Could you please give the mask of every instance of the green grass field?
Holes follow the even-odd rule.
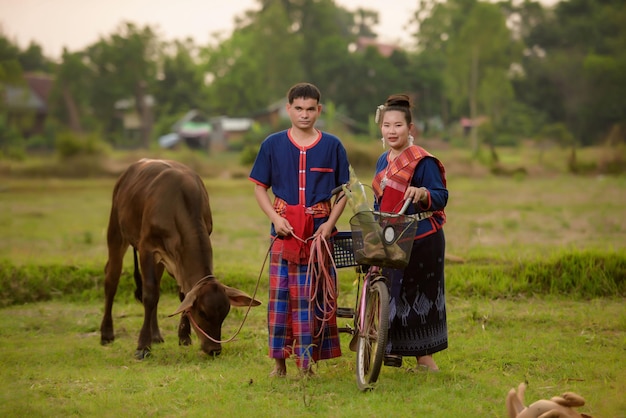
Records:
[[[178,307],[173,291],[165,291],[160,303],[159,320],[166,342],[153,348],[153,357],[138,362],[132,357],[144,311],[132,298],[131,259],[129,252],[125,278],[114,307],[116,341],[106,348],[99,345],[99,326],[103,308],[101,273],[106,261],[105,233],[114,178],[65,179],[0,176],[0,272],[3,284],[0,317],[0,416],[177,416],[272,416],[367,417],[389,416],[466,417],[505,417],[504,400],[509,389],[527,380],[527,403],[572,391],[578,392],[588,403],[579,410],[597,417],[626,417],[626,402],[623,395],[626,384],[626,317],[622,261],[626,252],[626,179],[622,177],[569,176],[552,170],[524,177],[495,177],[450,158],[448,222],[445,228],[449,260],[447,266],[449,349],[435,356],[442,371],[436,374],[411,371],[416,361],[407,360],[403,368],[384,368],[375,391],[360,394],[354,379],[354,354],[348,350],[348,335],[342,335],[343,357],[315,365],[315,378],[300,377],[291,362],[287,379],[269,379],[272,362],[267,356],[266,304],[252,309],[237,340],[225,345],[221,357],[207,358],[196,344],[179,348],[176,333],[178,319],[166,316]],[[223,282],[251,293],[260,279],[258,298],[266,302],[266,275],[261,270],[267,250],[269,224],[257,206],[243,167],[205,177],[214,216],[213,242],[216,274]],[[349,306],[354,300],[354,274],[348,269],[340,271],[340,304]],[[245,309],[233,308],[224,326],[223,337],[231,337],[244,318]],[[531,291],[535,274],[550,276],[546,292]],[[11,298],[16,294],[36,294],[47,286],[46,294],[27,304]],[[85,288],[75,293],[61,284],[77,275]],[[337,226],[349,230],[349,208]],[[521,285],[510,272],[525,268]],[[602,257],[618,257],[615,267]],[[367,172],[357,171],[368,182]]]

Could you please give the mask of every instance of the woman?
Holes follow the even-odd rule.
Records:
[[[431,355],[448,348],[444,282],[445,236],[442,228],[446,219],[444,210],[448,199],[444,166],[439,160],[422,148],[413,144],[413,138],[410,133],[414,128],[411,111],[412,105],[409,97],[405,95],[391,95],[385,104],[378,107],[376,120],[381,129],[383,145],[390,147],[380,157],[377,163],[373,186],[377,202],[376,208],[385,212],[397,212],[407,198],[414,203],[407,208],[406,214],[419,214],[420,218],[408,266],[403,270],[385,269],[384,273],[390,280],[390,326],[385,364],[399,367],[402,363],[402,356],[415,356],[419,366],[435,372],[439,368]]]

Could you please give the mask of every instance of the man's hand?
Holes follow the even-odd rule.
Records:
[[[276,216],[276,218],[273,223],[274,224],[274,228],[277,234],[277,235],[282,237],[287,236],[291,234],[293,230],[293,227],[292,227],[287,219],[280,216]]]
[[[327,240],[331,237],[333,230],[334,225],[328,222],[322,223],[315,233],[314,236],[316,236],[320,235]]]

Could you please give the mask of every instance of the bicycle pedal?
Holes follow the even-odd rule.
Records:
[[[353,318],[354,316],[354,309],[350,308],[338,307],[336,313],[337,313],[337,317],[344,318]]]
[[[385,355],[383,361],[383,362],[385,366],[394,367],[401,367],[402,365],[402,356],[392,355]]]
[[[349,347],[350,351],[356,352],[357,351],[358,339],[358,335],[356,331],[355,333],[354,331],[353,336],[349,344]]]

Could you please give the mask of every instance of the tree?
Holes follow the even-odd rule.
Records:
[[[296,14],[299,27],[298,31],[306,48],[302,48],[299,52],[299,59],[305,73],[305,79],[318,85],[332,101],[336,97],[337,85],[334,78],[345,68],[341,63],[347,55],[349,46],[356,38],[354,15],[336,6],[333,0],[302,0]],[[366,23],[361,21],[361,25]]]
[[[626,92],[626,10],[622,0],[571,0],[557,4],[552,14],[541,15],[529,29],[525,41],[530,47],[524,62],[525,78],[517,82],[516,91],[525,103],[543,110],[551,123],[564,122],[575,137],[584,145],[600,141],[617,125],[626,123],[626,106],[623,99]]]
[[[12,42],[0,33],[0,157],[7,155],[10,156],[14,154],[17,156],[21,155],[23,147],[23,143],[19,127],[20,118],[11,118],[5,106],[5,85],[25,85],[22,68],[19,62],[19,48]]]
[[[55,67],[50,60],[43,55],[43,51],[41,46],[32,40],[26,50],[20,52],[17,59],[25,72],[36,72],[51,73]]]
[[[202,56],[209,79],[210,101],[214,110],[231,115],[249,114],[267,106],[284,96],[284,92],[293,84],[300,81],[309,81],[319,86],[323,93],[323,102],[334,103],[339,111],[365,122],[372,111],[372,104],[384,99],[392,89],[407,88],[407,83],[399,74],[405,74],[408,59],[398,61],[404,68],[397,68],[374,49],[368,52],[354,52],[357,35],[375,34],[372,28],[379,16],[373,11],[359,10],[354,13],[336,6],[334,0],[262,0],[260,10],[247,12],[237,20],[237,27],[230,39],[220,41],[217,46],[204,49]]]
[[[89,81],[92,77],[89,69],[83,60],[84,53],[70,53],[65,47],[62,54],[62,60],[57,69],[55,84],[52,94],[52,101],[62,102],[62,106],[56,106],[56,117],[65,121],[69,124],[71,130],[77,133],[83,133],[83,124],[81,120],[81,113],[89,113],[88,97],[86,93],[89,88]]]
[[[158,36],[150,26],[139,28],[131,23],[127,22],[119,26],[118,31],[106,39],[102,39],[88,48],[86,53],[93,73],[92,86],[94,111],[98,117],[106,123],[106,127],[109,132],[115,131],[115,124],[116,118],[114,105],[117,101],[131,97],[140,120],[140,140],[143,147],[148,148],[150,144],[153,121],[152,109],[149,102],[148,97],[156,79],[158,58],[161,45]]]
[[[397,93],[406,93],[414,96],[414,90],[411,86],[410,77],[405,79],[403,71],[408,65],[405,54],[398,52],[388,58],[382,56],[375,47],[368,47],[364,51],[351,54],[345,71],[341,76],[337,75],[341,83],[340,95],[334,101],[342,113],[349,115],[358,122],[358,129],[363,132],[369,132],[369,121],[375,113],[376,106],[383,103],[390,94]],[[399,65],[393,63],[404,62]]]
[[[359,37],[365,37],[374,38],[377,36],[372,29],[375,26],[379,23],[379,17],[378,12],[371,10],[362,8],[358,8],[354,14],[354,22],[357,27],[356,34]]]
[[[416,83],[415,91],[417,92],[419,111],[420,116],[425,119],[434,118],[440,118],[444,124],[448,122],[448,100],[446,96],[444,87],[443,70],[445,67],[445,57],[440,53],[428,51],[423,51],[410,57],[410,66],[408,70],[411,74],[405,78]],[[430,129],[427,125],[426,129]]]
[[[242,22],[242,26],[238,27],[230,38],[213,47],[206,47],[201,54],[205,70],[210,79],[208,88],[212,107],[217,112],[234,116],[241,115],[248,115],[266,107],[272,102],[283,96],[289,86],[305,78],[299,58],[299,52],[302,48],[302,39],[289,20],[284,4],[279,1],[268,2],[265,8],[258,12],[250,14],[251,19]]]
[[[448,57],[448,50],[452,39],[456,38],[470,11],[478,0],[423,0],[418,3],[413,19],[416,29],[414,36],[417,44],[416,55],[414,60],[418,73],[422,74],[421,91],[422,108],[427,110],[429,115],[441,116],[443,123],[447,124],[450,118],[450,103],[452,99],[446,90],[444,76],[446,72]]]
[[[204,76],[198,56],[198,48],[190,38],[184,41],[174,41],[164,49],[163,54],[160,75],[155,83],[154,93],[158,118],[184,114],[191,109],[208,110],[208,95],[205,84]]]
[[[19,60],[20,50],[14,43],[0,33],[0,83],[7,83],[16,84],[23,83],[23,70]]]
[[[489,3],[477,2],[471,9],[457,36],[451,37],[447,51],[447,61],[445,73],[448,94],[456,111],[468,110],[472,121],[476,120],[480,112],[484,112],[491,117],[498,116],[493,113],[498,109],[493,104],[510,101],[510,83],[506,75],[512,63],[516,58],[517,49],[513,43],[502,12],[498,6]],[[474,155],[478,152],[478,145],[477,129],[471,129],[471,147]]]

